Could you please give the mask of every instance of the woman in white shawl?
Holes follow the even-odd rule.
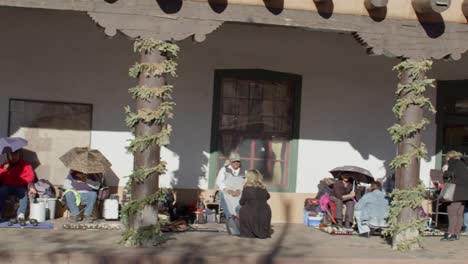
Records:
[[[230,164],[225,166],[221,168],[217,176],[216,184],[220,191],[220,201],[226,218],[235,217],[237,216],[240,208],[239,201],[241,197],[241,194],[245,180],[245,172],[241,171],[241,162],[239,154],[233,153],[229,156]]]

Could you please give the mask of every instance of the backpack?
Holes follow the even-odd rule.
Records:
[[[319,200],[311,198],[306,198],[304,202],[304,209],[307,211],[318,212],[322,211],[320,209],[320,204]]]
[[[35,189],[36,189],[38,197],[41,198],[56,198],[55,189],[53,186],[49,181],[44,179],[40,179],[40,180],[36,182],[33,184]]]

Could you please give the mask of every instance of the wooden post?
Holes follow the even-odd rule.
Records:
[[[396,171],[396,178],[395,187],[400,190],[408,190],[416,188],[419,182],[420,160],[416,157],[412,156],[410,159],[410,164],[406,167],[398,168]],[[423,108],[416,105],[411,105],[404,113],[400,123],[402,126],[410,124],[417,124],[423,119]],[[403,155],[412,151],[421,146],[421,135],[419,131],[410,138],[405,138],[398,146],[398,155]],[[393,247],[395,250],[401,241],[407,241],[419,237],[419,232],[415,229],[407,229],[393,237]],[[409,223],[418,219],[417,210],[409,208],[404,208],[400,213],[397,221],[401,224]],[[401,74],[401,78],[400,82],[403,84],[409,84],[415,81],[410,75],[408,70],[404,70]],[[414,96],[414,92],[410,92],[402,96],[408,98]],[[419,246],[416,242],[411,249],[417,249]],[[420,71],[419,78],[423,79],[425,75]]]
[[[160,161],[160,148],[157,144],[153,144],[143,151],[136,151],[134,154],[134,170],[137,170],[141,168],[151,168],[157,166]],[[137,200],[142,199],[157,192],[159,187],[159,176],[156,172],[147,177],[143,183],[133,182],[131,190],[132,199]],[[129,226],[134,230],[143,227],[156,224],[158,219],[157,204],[145,206],[141,213],[129,217]],[[143,72],[139,76],[139,86],[154,87],[162,87],[165,83],[165,77],[146,76]],[[149,126],[141,121],[136,127],[135,134],[136,137],[141,136],[157,134],[162,129],[160,125],[153,125]],[[155,97],[148,100],[138,98],[136,101],[136,105],[137,111],[143,109],[148,109],[156,111],[161,103],[161,99]],[[166,58],[162,56],[159,51],[149,53],[142,51],[140,55],[140,63],[162,63]]]
[[[468,18],[468,0],[464,0],[462,4],[462,12],[464,15],[464,16]]]
[[[364,2],[366,9],[370,9],[369,10],[373,9],[386,7],[388,3],[388,0],[365,0]]]
[[[412,3],[413,7],[417,13],[423,14],[430,13],[441,13],[445,11],[449,8],[451,4],[451,0],[412,0]]]

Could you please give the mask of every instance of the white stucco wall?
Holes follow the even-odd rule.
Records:
[[[328,171],[337,166],[347,164],[359,165],[368,169],[378,178],[388,174],[388,165],[395,153],[395,149],[386,130],[395,120],[391,112],[397,80],[396,74],[390,69],[399,61],[382,57],[370,57],[349,35],[306,31],[295,29],[226,24],[212,34],[202,43],[193,43],[189,40],[182,41],[179,62],[178,78],[170,81],[175,85],[174,99],[177,103],[173,125],[174,131],[171,144],[162,152],[163,158],[169,162],[169,173],[161,177],[161,185],[182,188],[207,188],[208,163],[210,146],[214,69],[263,69],[303,75],[298,171],[296,192],[315,192],[317,183],[321,178],[329,176]],[[124,123],[123,106],[133,103],[126,90],[136,82],[127,76],[128,68],[137,57],[132,53],[132,41],[120,35],[111,39],[106,38],[101,29],[97,28],[86,15],[76,13],[36,10],[0,8],[0,32],[4,41],[0,42],[0,136],[7,134],[8,98],[18,98],[86,103],[93,103],[94,110],[91,146],[100,149],[113,164],[113,172],[120,178],[119,185],[124,185],[132,166],[132,157],[124,152],[130,136]],[[431,75],[440,79],[468,79],[468,60],[465,55],[462,61],[449,63],[437,62]],[[433,122],[423,135],[432,159],[422,164],[421,174],[424,182],[428,182],[429,170],[435,165],[435,127]],[[429,93],[435,99],[435,89]]]

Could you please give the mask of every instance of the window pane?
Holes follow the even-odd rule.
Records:
[[[468,114],[468,99],[459,99],[455,101],[455,107],[454,112],[457,114]]]
[[[223,92],[223,96],[226,97],[236,97],[236,82],[233,80],[225,79],[222,84]]]
[[[274,106],[274,115],[277,117],[287,117],[289,112],[289,103],[278,101],[277,101]]]
[[[462,125],[446,125],[444,131],[444,144],[453,146],[468,145],[468,126]]]
[[[253,99],[262,99],[262,87],[260,82],[250,82],[250,98]]]
[[[292,82],[279,82],[250,79],[224,78],[221,101],[220,128],[218,132],[221,139],[218,144],[224,156],[218,160],[218,166],[222,166],[225,158],[232,152],[237,152],[241,157],[243,169],[258,169],[264,176],[266,182],[275,186],[287,184],[287,171],[289,159],[287,155],[292,133],[291,121],[293,117],[292,107],[293,101]]]
[[[268,148],[269,142],[269,140],[265,139],[255,139],[254,158],[257,159],[268,159],[269,155],[269,150],[268,152],[269,146]]]
[[[251,82],[247,81],[243,81],[241,79],[238,83],[239,98],[249,98],[250,92],[249,83]]]
[[[223,115],[221,125],[221,129],[232,129],[236,127],[236,116],[234,115]]]
[[[221,138],[220,142],[221,146],[220,145],[220,150],[223,155],[223,156],[227,158],[230,154],[232,152],[235,150],[238,144],[238,138],[231,135],[223,135]]]
[[[252,140],[247,138],[242,138],[241,137],[240,142],[238,145],[238,152],[244,162],[245,159],[250,159],[252,155],[251,154],[251,148]],[[245,168],[249,168],[247,163],[242,166]]]
[[[291,126],[290,121],[284,118],[275,118],[274,121],[274,131],[280,133],[287,133],[291,130]]]
[[[263,88],[264,86],[264,92],[263,96],[264,100],[275,100],[277,96],[277,86],[275,83],[271,82],[265,82]]]
[[[275,132],[276,130],[276,129],[274,125],[274,118],[272,117],[263,117],[264,131],[267,132]]]
[[[282,83],[277,83],[277,90],[276,99],[280,100],[284,100],[289,98],[288,91],[288,83],[286,82],[280,82]]]
[[[248,116],[249,114],[249,100],[247,99],[239,99],[239,114],[242,115]]]
[[[274,114],[274,108],[275,102],[271,101],[263,101],[263,106],[262,108],[263,116],[273,116]]]
[[[223,106],[223,113],[226,114],[238,114],[239,112],[239,103],[237,99],[224,99]]]

